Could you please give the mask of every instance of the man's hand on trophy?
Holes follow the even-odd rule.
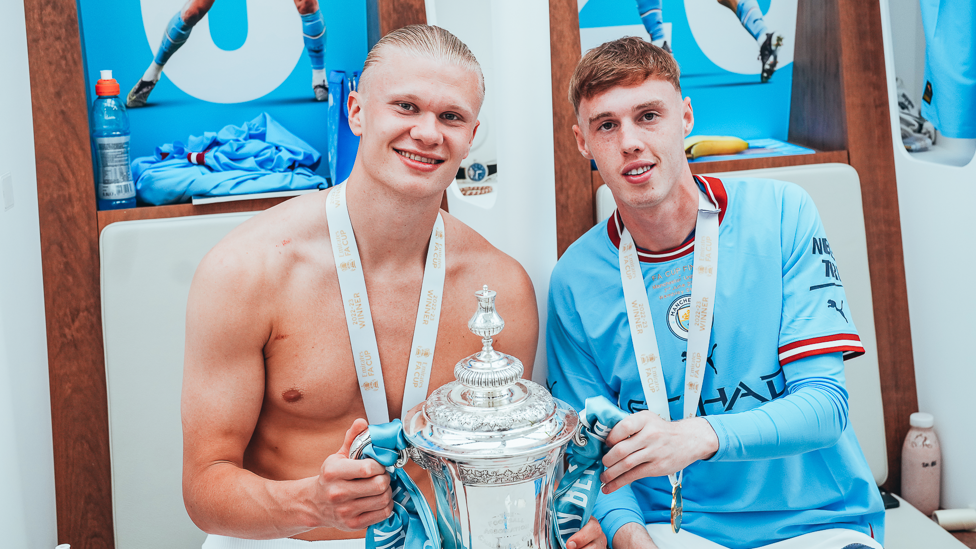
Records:
[[[605,535],[597,520],[591,517],[587,523],[576,533],[567,540],[567,549],[607,549],[607,540]]]
[[[326,459],[322,466],[311,498],[316,516],[314,527],[325,526],[347,531],[360,530],[386,519],[393,513],[393,501],[389,475],[383,466],[373,459],[354,460],[349,457],[350,448],[355,437],[369,427],[365,419],[356,419],[347,432],[342,446],[337,452]]]
[[[603,458],[603,463],[607,468],[600,477],[604,484],[603,493],[610,493],[640,478],[662,476],[677,472],[695,461],[713,456],[718,448],[718,439],[710,425],[705,419],[699,417],[673,422],[665,421],[652,412],[644,411],[629,416],[618,423],[611,431],[606,442],[611,449]]]

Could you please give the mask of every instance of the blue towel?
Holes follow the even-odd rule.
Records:
[[[179,141],[157,147],[154,155],[135,159],[132,165],[138,199],[142,202],[157,205],[187,202],[193,197],[210,197],[280,191],[325,188],[330,186],[326,179],[313,172],[322,157],[318,151],[291,133],[264,112],[241,126],[229,125],[216,132],[206,132],[201,136],[190,136],[186,145]]]

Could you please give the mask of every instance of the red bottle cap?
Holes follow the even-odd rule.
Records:
[[[120,91],[120,87],[117,81],[112,76],[112,70],[101,70],[101,78],[97,81],[95,89],[97,96],[106,96],[119,95]]]

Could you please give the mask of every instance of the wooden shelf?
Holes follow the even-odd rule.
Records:
[[[971,549],[976,549],[976,532],[970,531],[965,531],[961,532],[952,532],[953,536],[958,540]]]
[[[702,174],[770,168],[829,163],[838,163],[849,164],[849,158],[848,153],[845,149],[835,151],[819,151],[812,154],[755,158],[748,158],[732,160],[689,163],[693,174]],[[594,195],[599,187],[604,183],[598,171],[594,170],[591,175],[592,189]]]
[[[194,205],[190,203],[159,206],[143,206],[135,208],[114,210],[105,210],[97,212],[99,234],[109,224],[122,221],[144,220],[212,214],[260,211],[267,209],[293,197],[276,197],[198,205]]]
[[[98,235],[108,225],[114,222],[154,219],[214,214],[263,211],[297,196],[286,196],[284,197],[265,198],[194,205],[190,203],[159,206],[143,206],[127,209],[97,211]],[[445,212],[449,211],[446,191],[442,198],[441,207]]]
[[[692,173],[701,174],[758,169],[829,163],[841,163],[846,164],[850,161],[846,150],[838,150],[836,151],[819,151],[812,154],[755,158],[748,158],[732,160],[699,162],[690,163]]]

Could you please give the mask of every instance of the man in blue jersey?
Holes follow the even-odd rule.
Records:
[[[743,28],[753,36],[759,47],[759,54],[758,59],[761,63],[760,82],[767,83],[778,65],[778,53],[783,44],[784,39],[783,35],[767,26],[757,0],[718,0],[718,3],[735,13]],[[663,16],[663,0],[637,0],[638,13],[644,26],[650,37],[653,44],[671,52],[671,47],[666,40]]]
[[[127,107],[132,108],[145,106],[151,93],[161,76],[164,66],[169,59],[189,38],[192,29],[209,11],[216,0],[189,0],[182,9],[176,13],[167,25],[162,40],[153,60],[142,77],[133,87],[127,95]],[[318,101],[328,101],[328,86],[325,68],[325,51],[326,29],[324,19],[319,9],[318,0],[293,0],[302,21],[303,40],[312,66],[312,85],[314,97]]]
[[[617,204],[616,213],[572,244],[555,267],[550,285],[548,330],[549,384],[555,396],[582,410],[588,397],[604,396],[629,414],[608,433],[601,493],[593,509],[614,549],[657,547],[712,548],[881,548],[885,515],[880,495],[848,421],[843,359],[863,353],[846,301],[838,269],[813,202],[802,189],[784,182],[745,178],[718,179],[692,176],[682,144],[695,123],[690,99],[681,97],[678,67],[671,54],[639,38],[623,38],[591,50],[583,57],[570,83],[570,97],[577,114],[576,138],[582,155],[595,161]]]

